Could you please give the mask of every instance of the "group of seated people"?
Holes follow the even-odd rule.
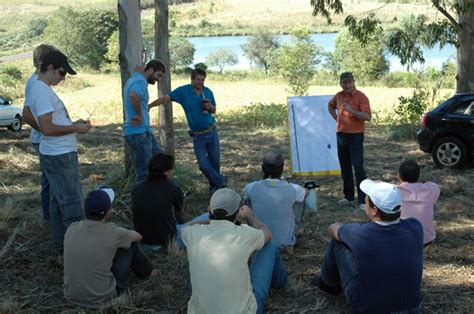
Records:
[[[71,224],[66,233],[64,243],[64,296],[70,302],[82,307],[95,308],[126,290],[125,283],[130,268],[138,278],[147,278],[153,274],[153,267],[142,249],[161,250],[176,242],[179,247],[188,253],[191,293],[187,309],[189,313],[263,313],[270,288],[280,288],[288,285],[288,275],[280,255],[282,251],[295,245],[301,232],[304,212],[301,207],[308,192],[305,188],[281,179],[284,167],[284,157],[278,152],[271,151],[264,154],[262,166],[263,179],[246,185],[242,196],[231,188],[218,189],[211,197],[207,212],[185,224],[183,201],[183,192],[174,180],[174,157],[159,152],[149,162],[147,179],[132,189],[132,205],[134,230],[128,230],[108,221],[112,215],[113,189],[105,187],[89,192],[84,205],[85,219]],[[441,191],[435,183],[419,183],[420,169],[415,160],[405,160],[399,165],[399,185],[365,179],[359,187],[366,193],[365,214],[370,222],[345,224],[337,222],[331,225],[328,230],[332,240],[328,247],[320,273],[310,281],[321,290],[334,295],[344,294],[355,313],[417,313],[421,311],[422,301],[420,291],[423,263],[423,246],[434,240],[433,209]]]

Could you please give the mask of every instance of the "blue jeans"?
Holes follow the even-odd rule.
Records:
[[[327,285],[334,288],[337,287],[342,286],[347,300],[354,308],[354,305],[359,303],[358,282],[358,269],[356,260],[352,252],[344,243],[332,239],[326,252],[326,253],[322,268],[320,277]]]
[[[143,252],[140,247],[136,242],[132,242],[130,248],[126,249],[122,248],[118,249],[113,260],[112,271],[114,275],[116,281],[116,285],[119,291],[125,289],[125,284],[130,268],[138,279],[145,279],[152,273],[153,267]]]
[[[149,132],[141,134],[128,135],[124,136],[127,146],[131,153],[135,168],[135,183],[143,182],[148,174],[148,164],[153,155],[161,152],[160,147],[153,134]]]
[[[273,288],[282,288],[288,283],[288,275],[285,269],[277,247],[271,242],[267,242],[262,249],[258,251],[252,261],[250,268],[250,275],[253,293],[254,293],[257,303],[257,313],[263,313],[264,309],[265,301],[268,295],[270,287]]]
[[[44,221],[46,222],[50,222],[50,211],[49,206],[50,192],[50,188],[48,180],[44,171],[41,166],[41,162],[40,164],[41,176],[41,201],[43,216]],[[39,143],[32,143],[33,148],[34,148],[37,153],[38,157],[40,156],[39,147]]]
[[[216,127],[209,132],[205,134],[193,134],[193,142],[194,150],[200,169],[209,181],[210,189],[209,187],[210,192],[214,192],[218,188],[225,186],[225,180],[220,171],[220,149],[219,138]]]
[[[358,197],[358,204],[365,204],[365,193],[360,190],[360,183],[366,178],[366,174],[364,168],[363,147],[364,133],[349,134],[347,133],[337,133],[338,155],[343,183],[343,191],[345,198],[351,201],[354,200],[354,182],[352,168],[354,166]]]
[[[53,251],[53,255],[63,255],[63,250],[64,234],[69,225],[73,222],[82,220],[84,216],[82,208],[82,190],[78,170],[78,162],[77,151],[59,155],[40,155],[40,163],[43,170],[46,175],[50,185],[50,215],[53,233],[52,245]]]

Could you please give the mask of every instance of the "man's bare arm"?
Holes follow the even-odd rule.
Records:
[[[338,235],[338,231],[340,227],[344,225],[345,224],[339,223],[341,222],[337,222],[332,224],[328,227],[328,232],[331,237],[336,240],[339,241]]]
[[[251,227],[263,231],[264,235],[265,243],[271,240],[272,239],[272,235],[270,230],[267,225],[259,221],[252,211],[248,206],[244,205],[239,210],[239,214],[238,212],[237,218],[241,220],[246,219]]]
[[[39,131],[39,126],[36,121],[33,115],[29,106],[24,106],[23,108],[22,115],[22,119],[29,125],[36,130]]]
[[[328,110],[331,116],[336,120],[337,120],[336,108],[335,110],[335,108],[330,105],[332,104],[328,104]]]
[[[61,136],[69,134],[76,133],[83,134],[88,132],[92,126],[91,126],[90,122],[79,121],[72,124],[73,125],[67,126],[57,125],[52,122],[52,112],[43,115],[38,118],[39,122],[39,129],[43,135],[50,136]]]
[[[166,96],[163,96],[150,103],[148,106],[148,110],[149,110],[154,107],[167,103],[171,101],[171,99],[169,95],[164,95]]]
[[[349,104],[345,103],[342,105],[344,106],[344,110],[350,113],[360,120],[370,121],[371,119],[371,114],[367,112],[358,111],[352,108]]]

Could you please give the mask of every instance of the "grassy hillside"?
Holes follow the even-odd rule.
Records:
[[[170,5],[170,31],[173,36],[206,36],[251,34],[260,28],[267,29],[274,33],[287,33],[297,26],[304,26],[309,28],[314,32],[331,32],[338,31],[341,26],[346,15],[350,14],[361,18],[371,12],[375,12],[378,18],[386,25],[393,23],[402,17],[414,13],[421,13],[426,15],[431,19],[438,18],[437,11],[427,4],[402,4],[398,3],[386,4],[373,1],[344,1],[344,15],[334,16],[332,25],[328,25],[324,17],[312,17],[312,8],[309,0],[244,0],[240,1],[230,0],[207,0],[187,4],[175,5]],[[41,37],[29,38],[26,34],[30,27],[29,23],[39,18],[46,18],[55,10],[62,6],[68,5],[77,10],[95,8],[116,11],[116,0],[77,0],[73,1],[63,0],[0,0],[0,56],[26,51],[41,41]],[[153,1],[142,1],[143,10],[142,19],[154,19]]]

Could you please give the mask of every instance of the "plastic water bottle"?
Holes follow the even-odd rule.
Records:
[[[318,206],[316,189],[319,187],[313,180],[306,180],[308,181],[304,181],[304,187],[309,190],[308,191],[308,195],[305,199],[305,208],[309,211],[317,212],[319,210]]]

